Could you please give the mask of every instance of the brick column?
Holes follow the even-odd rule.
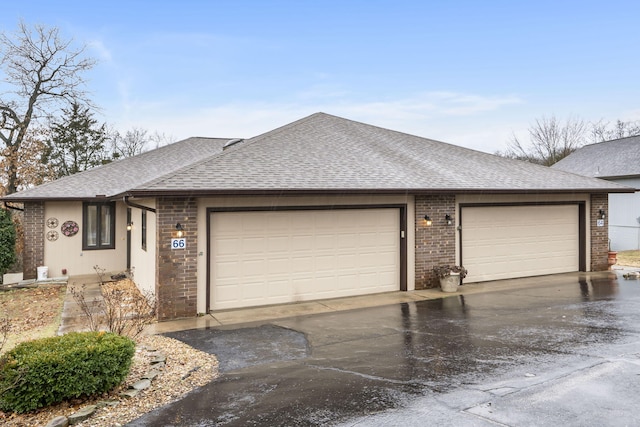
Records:
[[[197,315],[197,241],[198,237],[197,222],[197,201],[192,198],[173,197],[169,198],[159,198],[156,208],[156,238],[157,246],[156,269],[156,295],[158,303],[158,320],[186,317],[193,317]],[[177,232],[175,227],[178,222],[183,226],[187,246],[183,249],[171,249],[171,239],[177,237]]]
[[[591,206],[589,218],[591,233],[591,261],[590,265],[591,271],[602,271],[607,270],[609,266],[607,261],[609,244],[608,239],[608,220],[609,216],[608,203],[608,194],[603,193],[591,194]],[[603,227],[597,227],[597,221],[600,209],[606,213],[606,216]]]
[[[431,196],[416,196],[415,201],[416,231],[415,270],[415,289],[439,287],[439,279],[432,274],[432,267],[439,265],[455,265],[456,218],[455,205],[455,195],[435,195]],[[453,225],[447,225],[445,219],[447,214],[452,217]],[[433,222],[431,226],[426,226],[425,215],[429,216]]]
[[[44,241],[45,229],[44,206],[44,202],[25,202],[24,207],[23,224],[24,232],[23,269],[23,275],[24,279],[35,279],[37,276],[37,267],[44,265]]]

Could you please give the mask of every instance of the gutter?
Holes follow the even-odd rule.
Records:
[[[197,190],[137,190],[130,192],[130,196],[143,198],[164,196],[183,197],[229,196],[298,195],[336,194],[345,195],[362,194],[366,195],[377,194],[407,194],[422,195],[445,194],[562,194],[589,193],[632,193],[636,190],[631,187],[616,186],[607,188],[578,188],[556,189],[543,189],[539,188],[527,189],[516,188],[512,189],[482,188],[439,188],[429,189],[417,188],[361,189],[339,188],[315,188],[311,189],[293,188],[259,189],[239,189]]]
[[[123,201],[127,206],[135,208],[144,210],[149,212],[156,213],[156,209],[152,208],[142,205],[129,201],[129,196],[123,196]]]
[[[16,210],[19,211],[24,212],[24,208],[20,208],[15,206],[9,205],[8,202],[4,201],[3,203],[6,209]]]

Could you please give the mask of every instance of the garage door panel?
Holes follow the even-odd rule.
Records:
[[[400,265],[399,244],[399,210],[395,208],[378,209],[254,212],[235,212],[213,213],[211,221],[211,308],[218,309],[251,306],[398,290]]]
[[[263,238],[251,238],[241,242],[241,249],[244,253],[251,254],[257,254],[261,253],[265,251],[267,246],[267,240]],[[234,236],[233,238],[237,240]]]
[[[228,284],[221,283],[218,288],[218,297],[221,302],[232,301],[236,300],[242,296],[241,289],[236,286],[235,282]]]
[[[463,207],[462,212],[462,263],[470,271],[466,281],[470,282],[532,276],[564,272],[577,271],[579,267],[579,207],[575,205],[475,207]]]
[[[291,272],[295,274],[296,273],[305,273],[313,270],[314,260],[312,256],[305,256],[303,257],[297,256],[292,258],[291,268]]]
[[[240,272],[240,263],[234,261],[231,262],[220,262],[217,269],[216,274],[216,279],[232,279],[237,277]]]
[[[238,269],[234,273],[236,278],[243,275],[248,277],[253,276],[261,276],[267,267],[266,261],[258,259],[259,260],[248,260],[244,262],[237,262]]]
[[[307,250],[312,247],[313,247],[314,243],[314,236],[311,234],[296,234],[291,237],[290,243],[291,241],[291,249],[297,251]]]

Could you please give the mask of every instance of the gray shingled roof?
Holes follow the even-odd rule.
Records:
[[[85,198],[103,194],[109,197],[125,195],[149,196],[165,194],[234,194],[304,192],[525,192],[626,192],[632,189],[613,183],[497,156],[320,113],[310,116],[230,147],[222,151],[220,146],[228,140],[194,138],[53,182],[6,197],[10,200],[54,198]]]
[[[4,197],[5,200],[73,199],[89,199],[98,196],[111,196],[118,195],[144,184],[157,178],[171,173],[185,166],[221,152],[224,145],[229,139],[194,137],[149,151],[136,156],[126,158],[29,189]]]
[[[584,177],[525,162],[507,159],[489,154],[340,118],[322,113],[315,114],[251,139],[218,155],[133,189],[130,193],[138,195],[189,190],[193,193],[221,192],[340,191],[500,191],[516,192],[539,191],[626,191],[624,187],[609,182]]]
[[[579,149],[552,166],[552,168],[591,177],[606,178],[636,176],[640,176],[640,136],[635,136],[587,145]]]

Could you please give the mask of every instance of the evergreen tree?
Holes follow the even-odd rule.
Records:
[[[52,123],[51,136],[47,144],[48,148],[44,161],[54,168],[58,177],[74,174],[111,161],[111,157],[108,153],[107,147],[108,137],[105,124],[99,125],[89,108],[73,102],[70,109],[63,109],[63,115],[60,121]]]

